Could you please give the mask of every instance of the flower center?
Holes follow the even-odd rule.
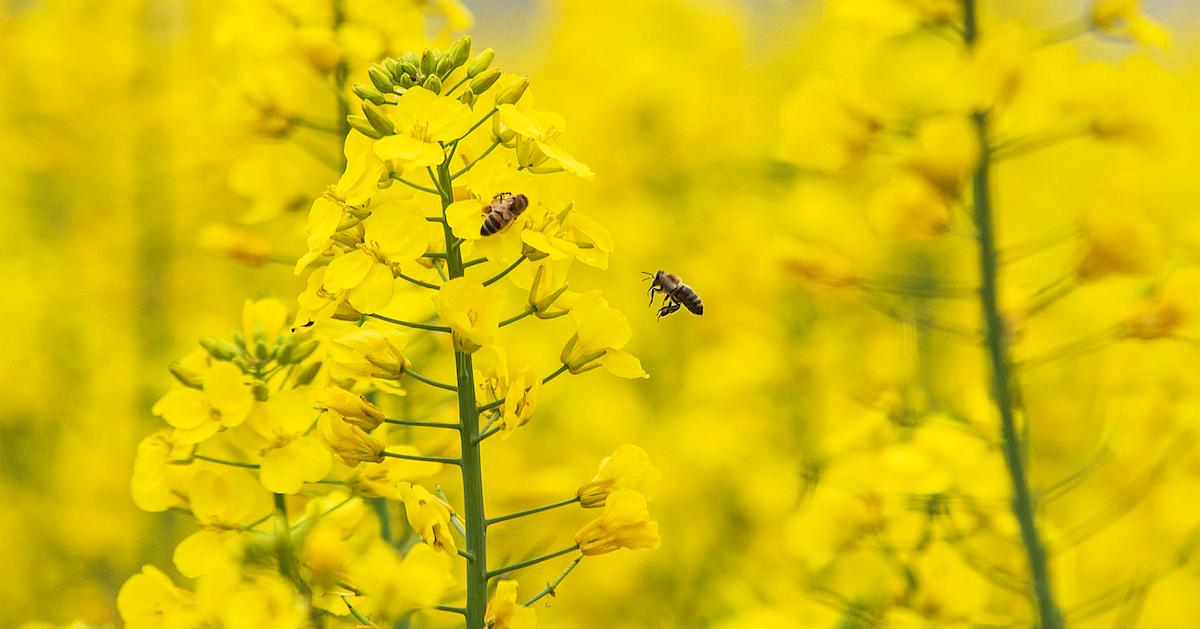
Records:
[[[425,143],[432,143],[435,141],[429,130],[429,121],[418,121],[413,124],[409,133],[410,136]]]

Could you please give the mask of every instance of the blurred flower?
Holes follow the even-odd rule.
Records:
[[[582,508],[597,508],[605,505],[610,494],[615,490],[626,489],[635,491],[643,496],[648,501],[653,499],[662,475],[650,462],[645,450],[630,444],[624,444],[616,449],[612,455],[602,460],[596,475],[591,481],[581,486],[577,491]]]
[[[926,179],[908,174],[903,174],[885,183],[873,196],[869,210],[873,225],[882,235],[902,239],[930,239],[939,237],[949,230],[951,218],[950,209],[942,193]]]
[[[1158,23],[1146,17],[1142,9],[1142,0],[1096,0],[1091,4],[1089,17],[1093,27],[1107,33],[1119,36],[1128,36],[1140,45],[1163,49],[1169,48],[1171,44],[1170,33]]]
[[[261,266],[270,258],[272,251],[270,243],[264,238],[255,232],[242,228],[236,228],[218,223],[210,223],[200,233],[196,242],[202,248],[217,253],[225,254],[242,263],[251,266]]]
[[[400,559],[395,548],[381,539],[376,541],[369,550],[353,562],[349,571],[349,578],[363,595],[352,598],[354,606],[365,613],[376,614],[386,620],[395,620],[414,610],[430,608],[438,604],[455,584],[453,558],[422,544],[415,545]]]
[[[215,571],[230,569],[239,558],[242,546],[241,528],[259,519],[268,511],[264,498],[251,477],[244,472],[223,470],[219,473],[202,470],[195,475],[190,494],[191,510],[203,528],[185,539],[176,547],[173,558],[176,565],[182,574],[193,578]]]
[[[415,532],[421,536],[423,542],[433,548],[444,552],[451,556],[456,556],[457,549],[451,529],[450,519],[452,512],[448,505],[419,485],[411,485],[404,494],[403,500],[408,521]]]
[[[491,344],[498,329],[500,314],[494,290],[465,278],[457,278],[446,282],[432,299],[439,315],[443,321],[451,327],[456,351],[472,353],[485,345]]]
[[[512,580],[502,580],[497,583],[495,591],[487,607],[485,614],[485,625],[491,629],[534,629],[537,624],[535,611],[516,602],[518,583]]]
[[[321,479],[330,471],[331,456],[317,438],[308,434],[316,419],[312,389],[306,386],[273,393],[267,401],[257,403],[246,423],[262,441],[259,445],[261,457],[259,477],[263,486],[275,493],[292,494],[297,492],[305,482],[313,482]]]
[[[660,540],[657,522],[650,521],[645,496],[631,489],[616,489],[609,494],[603,514],[582,527],[575,535],[575,539],[584,555],[596,555],[608,553],[622,548],[635,549],[652,549],[660,547]]]
[[[122,585],[117,597],[117,606],[125,626],[131,629],[158,629],[188,618],[188,608],[195,604],[192,594],[176,586],[166,574],[153,566],[145,565],[141,572],[132,576]]]
[[[186,507],[187,489],[195,472],[194,466],[174,464],[190,459],[196,445],[176,443],[172,429],[164,428],[142,440],[138,446],[131,483],[133,498],[138,507],[146,511],[157,512]]]

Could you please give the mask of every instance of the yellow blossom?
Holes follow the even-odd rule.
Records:
[[[448,505],[419,485],[411,485],[403,497],[406,515],[409,523],[426,544],[435,549],[443,551],[452,556],[457,555],[457,547],[452,533],[450,520],[452,512]]]
[[[1095,0],[1091,6],[1089,16],[1092,27],[1107,33],[1120,36],[1127,36],[1139,44],[1166,50],[1171,44],[1170,34],[1163,26],[1147,17],[1142,10],[1142,0]]]
[[[557,141],[566,128],[565,120],[558,114],[551,112],[522,111],[515,104],[500,104],[497,115],[500,122],[518,135],[516,146],[518,165],[524,168],[529,168],[532,172],[553,171],[559,169],[590,180],[595,176],[590,168],[557,146]],[[547,164],[547,160],[554,162]]]
[[[241,370],[230,362],[216,362],[201,374],[202,389],[181,386],[175,387],[154,405],[152,412],[160,416],[176,429],[175,438],[180,443],[198,443],[210,437],[223,428],[235,426],[243,422],[250,412],[254,399],[250,386]]]
[[[1125,332],[1132,337],[1145,340],[1167,337],[1178,333],[1185,329],[1194,329],[1200,309],[1196,302],[1196,295],[1200,294],[1200,272],[1193,269],[1185,269],[1172,274],[1151,297],[1141,302],[1124,321]]]
[[[229,568],[239,557],[243,544],[239,529],[261,518],[268,510],[264,493],[259,490],[251,478],[242,471],[223,471],[219,473],[203,470],[195,475],[190,496],[191,510],[204,528],[181,541],[174,551],[174,563],[185,576],[194,577]]]
[[[1138,212],[1132,191],[1122,185],[1113,185],[1100,199],[1084,220],[1085,244],[1075,272],[1082,280],[1096,280],[1112,274],[1144,274],[1152,272],[1161,266],[1163,259],[1163,246],[1159,235],[1152,224]]]
[[[352,562],[348,577],[363,594],[353,598],[353,605],[362,612],[386,621],[397,619],[414,610],[430,608],[438,604],[455,583],[453,558],[424,544],[418,544],[409,549],[402,559],[398,557],[396,549],[382,540],[378,540],[361,557]]]
[[[257,403],[247,423],[261,440],[259,445],[261,458],[259,473],[260,482],[271,492],[289,494],[296,493],[304,483],[320,480],[328,473],[332,462],[329,453],[316,437],[307,434],[314,424],[317,414],[314,408],[313,394],[310,387],[304,386],[272,394],[268,401]]]
[[[594,478],[580,487],[577,492],[582,508],[594,508],[604,506],[610,494],[615,490],[626,489],[635,491],[644,496],[647,501],[653,499],[662,476],[660,472],[651,464],[644,450],[634,445],[625,444],[618,447],[612,455],[603,459]]]
[[[394,107],[389,106],[388,117],[395,126],[395,135],[389,135],[375,142],[374,149],[377,156],[384,160],[393,160],[403,169],[418,169],[442,163],[444,156],[443,150],[439,143],[448,143],[465,134],[474,122],[475,116],[467,106],[452,98],[438,95],[422,87],[414,87],[407,90]]]
[[[259,234],[243,228],[237,228],[218,223],[213,223],[206,226],[200,233],[197,239],[197,244],[202,248],[217,253],[225,254],[242,263],[252,266],[261,266],[269,259],[272,253],[272,248],[269,242]]]
[[[533,609],[523,606],[517,602],[517,596],[518,582],[511,580],[502,580],[497,583],[495,591],[487,607],[485,614],[485,624],[490,629],[533,629],[537,626],[536,615]]]
[[[411,481],[430,477],[440,472],[444,464],[436,462],[410,460],[389,457],[378,463],[366,463],[358,466],[351,477],[345,481],[347,488],[356,494],[367,497],[381,497],[399,501],[404,499],[410,489]],[[417,448],[407,445],[394,445],[389,448],[389,452],[404,455],[419,455]]]
[[[382,329],[366,328],[332,338],[329,348],[331,373],[334,380],[349,379],[367,380],[377,388],[395,394],[404,394],[398,383],[409,363],[402,353],[408,341],[408,334],[389,328]]]
[[[316,400],[317,407],[335,411],[347,421],[368,432],[378,427],[386,417],[382,410],[361,395],[357,395],[336,386],[328,386],[318,396]]]
[[[384,443],[350,422],[334,411],[327,411],[320,419],[318,424],[323,442],[348,466],[353,467],[363,462],[372,462],[377,463],[383,460]]]
[[[174,620],[185,615],[187,608],[193,605],[194,601],[192,594],[176,586],[166,574],[153,566],[145,565],[141,572],[129,578],[122,586],[117,596],[117,606],[125,626],[131,629],[158,629],[162,627],[171,626]]]
[[[498,328],[500,313],[494,290],[465,278],[457,278],[445,283],[432,299],[439,316],[452,329],[455,349],[461,352],[473,353],[481,347],[492,343]]]
[[[156,512],[187,506],[185,496],[195,470],[194,466],[174,464],[174,462],[188,460],[195,448],[195,444],[182,444],[175,442],[173,430],[164,428],[142,440],[138,446],[131,483],[133,498],[138,507],[146,511]]]
[[[231,629],[303,629],[311,627],[308,603],[291,582],[276,574],[259,574],[252,580],[244,582],[222,605],[222,626]]]
[[[898,239],[931,239],[942,235],[949,229],[951,218],[950,209],[942,193],[928,181],[914,175],[904,174],[884,184],[874,195],[871,201],[869,212],[872,223],[881,234]]]
[[[622,548],[635,549],[652,549],[660,547],[660,540],[657,522],[650,521],[645,496],[631,489],[617,489],[609,494],[603,514],[582,527],[575,535],[575,539],[584,555],[596,555],[608,553]]]
[[[956,194],[973,171],[979,156],[979,146],[975,129],[965,116],[940,116],[922,119],[918,124],[914,140],[907,158],[907,164],[911,169],[947,194]]]
[[[383,309],[391,302],[394,292],[395,279],[393,271],[394,265],[417,260],[428,247],[425,222],[419,206],[412,201],[395,201],[373,208],[371,215],[362,222],[364,230],[362,242],[355,248],[334,258],[329,264],[324,277],[324,287],[331,292],[348,291],[347,298],[351,305],[360,312],[369,314]]]
[[[622,350],[633,334],[623,314],[607,305],[602,298],[593,297],[586,300],[585,305],[577,304],[572,313],[577,325],[577,331],[567,342],[560,356],[561,362],[566,365],[572,374],[578,374],[602,366],[614,375],[626,378],[648,378],[637,358]]]

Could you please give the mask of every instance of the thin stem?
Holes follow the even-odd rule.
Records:
[[[274,500],[276,523],[276,529],[275,550],[280,574],[293,582],[302,593],[308,594],[309,590],[307,585],[300,576],[299,563],[291,544],[291,531],[288,521],[285,494],[275,493]]]
[[[489,526],[506,521],[535,514],[573,504],[580,501],[579,496],[575,496],[568,499],[508,514],[494,518],[490,518],[486,521]]]
[[[387,499],[383,498],[375,498],[370,501],[379,522],[380,530],[380,535],[383,540],[390,544],[394,543],[390,521],[390,516]]]
[[[1036,525],[1034,507],[1023,458],[1020,436],[1016,425],[1013,396],[1014,382],[1009,344],[1004,318],[999,305],[998,267],[990,189],[990,171],[989,124],[987,111],[977,111],[971,116],[981,150],[981,157],[973,175],[973,208],[979,243],[980,299],[985,328],[987,359],[992,376],[991,393],[1000,414],[1003,452],[1013,491],[1011,507],[1018,524],[1032,579],[1040,629],[1063,629],[1063,618],[1053,597],[1045,550]],[[964,38],[969,48],[975,46],[978,34],[974,0],[963,0],[964,14]]]
[[[438,611],[440,611],[458,614],[466,616],[466,611],[464,608],[444,605],[438,605],[432,608]]]
[[[508,267],[495,276],[483,282],[483,286],[489,286],[499,281],[509,274],[510,272],[514,270],[523,262],[528,258],[524,255],[521,255]]]
[[[479,444],[475,441],[478,436],[478,416],[472,357],[469,353],[455,351],[455,358],[461,451],[460,466],[463,486],[465,541],[470,556],[467,560],[465,623],[467,629],[481,629],[484,625],[484,617],[487,604],[487,522],[484,510],[483,478]],[[463,277],[465,271],[460,249],[452,246],[456,239],[447,223],[443,223],[443,234],[447,252],[447,269],[452,278]],[[453,202],[452,182],[449,170],[449,159],[438,167],[437,187],[441,192],[441,201],[444,217],[446,208]]]
[[[490,146],[477,157],[461,169],[451,175],[451,179],[456,179],[470,170],[478,163],[498,147],[500,144],[500,140],[495,140]]]
[[[492,117],[499,110],[494,107],[491,111],[478,121],[461,136],[452,142],[456,143],[467,137],[476,129]],[[447,177],[451,179],[448,169],[448,159],[439,169],[445,168]]]
[[[443,326],[405,321],[392,318],[377,314],[368,314],[367,316],[383,321],[394,324],[407,327],[437,332],[450,333],[451,329],[447,326]]]
[[[476,439],[476,443],[481,443],[492,436],[502,431],[504,429],[501,427],[496,427],[489,430],[485,429]]]
[[[437,190],[433,188],[415,183],[393,173],[391,176],[392,179],[417,190],[431,194],[438,194]]]
[[[407,454],[384,451],[381,456],[392,458],[415,461],[440,463],[454,465],[461,465],[460,459],[451,457],[441,457]]]
[[[535,313],[537,309],[532,307],[514,316],[499,322],[498,327],[504,327],[527,317]]]
[[[466,537],[466,532],[463,524],[461,520],[455,512],[451,511],[450,518],[451,522],[454,527],[465,540]],[[441,500],[447,504],[451,503],[440,485],[435,485],[435,493]]]
[[[380,626],[373,622],[352,606],[347,597],[343,597],[343,601],[353,617],[361,624],[368,627],[378,628]]]
[[[407,426],[429,428],[450,429],[457,430],[461,427],[456,423],[428,422],[415,420],[397,419],[388,418],[383,421],[389,424]]]
[[[487,262],[489,260],[486,258],[477,258],[473,260],[463,262],[464,269],[473,266]]]
[[[425,282],[401,273],[394,273],[397,278],[407,281],[415,285],[434,290],[440,290],[440,286],[431,283]]]
[[[463,78],[448,90],[444,93],[448,96],[452,95],[454,91],[455,91],[470,79],[472,77],[464,76]]]
[[[229,466],[250,469],[259,469],[260,465],[256,464],[247,463],[225,460],[196,453],[192,455],[192,458],[213,463]]]
[[[504,567],[487,573],[488,579],[521,569],[579,550],[579,544],[574,544],[566,548],[543,555],[509,565]]]
[[[418,381],[433,387],[455,392],[459,390],[456,386],[430,379],[408,368],[405,368],[404,373],[409,376]]]
[[[523,606],[530,606],[547,595],[554,596],[557,588],[562,582],[579,564],[585,556],[581,554],[566,566],[563,571],[540,592],[524,602]]]

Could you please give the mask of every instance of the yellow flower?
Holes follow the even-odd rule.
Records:
[[[590,168],[561,149],[555,143],[565,130],[566,122],[559,114],[548,112],[523,111],[513,104],[503,104],[498,107],[497,117],[500,123],[517,134],[516,144],[518,165],[534,172],[554,172],[560,169],[591,181],[594,175]],[[545,163],[550,159],[554,163]]]
[[[931,239],[943,235],[950,227],[951,215],[949,207],[941,191],[924,178],[909,174],[903,174],[885,184],[875,192],[870,204],[869,213],[874,228],[885,236],[902,239]]]
[[[1170,34],[1163,26],[1147,17],[1142,10],[1142,0],[1097,0],[1091,4],[1089,18],[1092,26],[1100,31],[1119,36],[1127,36],[1138,44],[1163,49],[1169,48],[1171,44]]]
[[[254,396],[243,372],[233,364],[226,362],[218,362],[207,368],[201,375],[202,389],[179,386],[171,390],[153,406],[152,412],[177,429],[174,436],[177,442],[185,444],[198,443],[212,436],[222,429],[238,425],[246,419],[254,402]]]
[[[455,351],[473,353],[481,347],[493,343],[500,319],[499,307],[493,290],[466,278],[456,278],[444,284],[432,299],[439,316],[452,329]]]
[[[485,614],[485,625],[490,629],[534,629],[537,623],[535,611],[516,602],[518,582],[511,580],[502,580],[497,583],[493,598],[489,601]]]
[[[378,427],[386,417],[382,410],[362,396],[354,394],[336,386],[329,386],[318,396],[316,401],[317,407],[335,411],[347,421],[368,432]]]
[[[259,478],[264,487],[273,492],[288,494],[296,493],[304,483],[320,480],[329,472],[332,463],[330,455],[317,438],[306,434],[312,426],[316,416],[311,388],[304,386],[272,394],[267,401],[256,404],[247,424],[262,439]]]
[[[292,584],[280,575],[267,573],[256,575],[253,580],[245,582],[226,600],[222,602],[221,626],[230,629],[305,629],[311,626],[308,604]]]
[[[195,603],[192,594],[176,586],[166,574],[151,565],[145,565],[140,573],[132,576],[121,586],[116,602],[119,613],[127,628],[132,629],[158,629],[162,627],[173,626],[173,619],[181,616]]]
[[[474,122],[474,116],[469,107],[452,98],[441,96],[421,87],[413,87],[406,91],[395,106],[385,106],[389,118],[394,125],[396,134],[387,136],[375,142],[374,149],[377,156],[384,160],[394,160],[398,166],[405,169],[420,168],[440,164],[445,157],[440,142],[449,143],[466,133]]]
[[[251,354],[255,354],[258,346],[262,346],[262,351],[266,352],[275,347],[280,335],[286,328],[288,308],[281,300],[271,298],[259,300],[246,300],[243,309],[243,338]]]
[[[331,374],[335,380],[351,379],[370,382],[376,388],[395,394],[404,395],[398,383],[409,363],[402,352],[409,338],[407,334],[390,328],[379,329],[366,328],[333,338],[329,346]]]
[[[504,430],[503,438],[507,438],[515,429],[528,423],[536,406],[542,382],[541,375],[529,367],[523,368],[514,378],[510,378],[505,349],[500,346],[487,346],[476,353],[474,364],[475,368],[476,386],[481,404],[504,399],[504,403],[492,413],[499,413],[498,425]]]
[[[133,499],[136,505],[145,511],[156,512],[188,506],[184,497],[195,471],[195,466],[175,464],[171,462],[188,460],[195,448],[195,444],[180,444],[175,441],[173,430],[164,428],[142,440],[138,446],[131,483]]]
[[[780,261],[784,269],[797,274],[813,282],[836,288],[854,286],[859,281],[859,273],[854,263],[848,258],[829,248],[800,241],[786,241],[780,245]]]
[[[449,506],[420,485],[413,485],[408,488],[403,498],[407,518],[410,525],[421,537],[424,543],[435,549],[443,551],[451,556],[457,555],[457,547],[452,534],[450,520],[452,512]]]
[[[375,544],[350,566],[349,579],[363,595],[352,598],[353,605],[362,612],[380,620],[394,620],[414,610],[430,608],[440,603],[447,592],[455,583],[453,559],[423,544],[414,545],[401,560],[398,556],[396,548],[377,538]],[[391,625],[390,621],[376,624]]]
[[[610,494],[615,490],[628,489],[642,494],[646,500],[652,500],[662,475],[650,462],[644,450],[634,445],[625,444],[618,447],[611,456],[602,460],[597,474],[591,481],[581,486],[577,492],[582,508],[594,508],[604,506]]]
[[[578,374],[602,366],[614,375],[626,378],[648,378],[637,358],[621,350],[631,338],[632,332],[623,314],[610,306],[600,297],[594,295],[580,300],[572,312],[578,327],[576,333],[567,342],[560,356],[561,362],[568,367],[572,374]]]
[[[324,288],[333,292],[348,291],[347,299],[356,310],[363,313],[372,313],[384,309],[393,299],[395,279],[393,271],[394,265],[415,260],[425,253],[428,246],[425,221],[419,206],[412,201],[394,201],[372,209],[371,216],[363,221],[363,240],[356,248],[335,257],[329,264],[324,277]]]
[[[787,97],[782,108],[779,157],[801,167],[826,172],[833,172],[846,167],[865,155],[876,134],[883,126],[877,106],[869,100],[860,88],[844,88],[828,77],[816,76],[802,84]]]
[[[219,223],[213,223],[206,226],[200,233],[197,239],[197,244],[203,249],[216,253],[226,254],[241,263],[253,266],[261,266],[267,261],[273,251],[270,242],[258,233],[242,228],[235,228]]]
[[[1076,268],[1077,277],[1084,280],[1096,280],[1114,274],[1144,274],[1152,272],[1162,265],[1164,254],[1161,238],[1153,225],[1139,213],[1132,191],[1125,185],[1119,182],[1108,189],[1084,220],[1084,249]]]
[[[576,534],[575,539],[584,555],[596,555],[608,553],[622,548],[635,549],[654,549],[659,547],[660,541],[657,523],[650,521],[645,496],[630,489],[617,489],[609,494],[603,514],[582,527]]]
[[[575,205],[570,204],[557,215],[544,207],[532,208],[526,212],[530,217],[525,229],[521,233],[525,253],[530,260],[536,261],[546,258],[554,260],[576,259],[590,266],[602,269],[607,268],[609,254],[612,250],[612,240],[608,230],[592,219],[573,210]]]
[[[327,411],[321,418],[318,423],[323,441],[348,466],[353,467],[363,462],[372,462],[377,463],[383,460],[384,443],[348,421],[334,411]]]
[[[974,169],[979,156],[979,146],[975,129],[969,120],[962,116],[940,116],[922,119],[917,125],[913,145],[908,149],[907,166],[947,194],[955,194],[963,185]]]
[[[201,469],[195,476],[190,495],[191,509],[203,528],[185,539],[176,547],[173,558],[177,567],[184,576],[194,577],[229,568],[239,557],[243,544],[239,529],[259,519],[269,510],[263,493],[248,475],[240,471],[223,471],[219,473]]]
[[[1124,321],[1125,333],[1132,337],[1145,340],[1167,337],[1179,333],[1184,327],[1195,325],[1200,308],[1196,303],[1195,295],[1200,294],[1200,272],[1193,269],[1186,269],[1174,274],[1149,298],[1140,303]]]
[[[578,298],[578,293],[568,292],[569,285],[567,279],[572,260],[552,260],[546,259],[533,266],[532,279],[528,280],[529,274],[527,268],[525,273],[515,274],[514,281],[523,288],[528,285],[528,294],[527,303],[536,310],[535,314],[538,318],[549,319],[567,314],[570,309],[569,303]]]

